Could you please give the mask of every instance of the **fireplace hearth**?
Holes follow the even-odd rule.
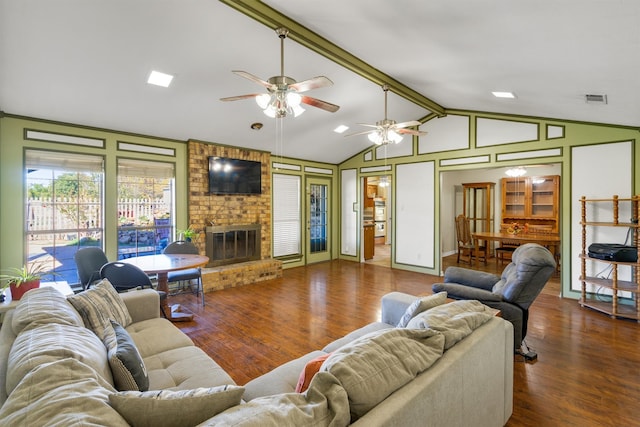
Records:
[[[206,255],[210,258],[207,267],[213,267],[256,260],[261,258],[260,250],[261,246],[261,224],[250,224],[248,225],[240,225],[212,226],[206,227]]]

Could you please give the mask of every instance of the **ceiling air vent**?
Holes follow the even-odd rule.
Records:
[[[585,97],[586,103],[593,104],[607,104],[607,97],[606,95],[594,94],[586,94]]]

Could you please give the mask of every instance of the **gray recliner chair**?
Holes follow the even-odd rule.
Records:
[[[501,276],[489,273],[458,267],[448,267],[445,272],[444,279],[445,283],[436,283],[432,287],[434,293],[446,291],[449,298],[469,300],[477,300],[488,306],[501,310],[502,317],[512,323],[514,327],[514,348],[517,353],[521,353],[529,359],[535,359],[536,355],[530,351],[522,352],[521,348],[527,332],[528,312],[529,308],[556,269],[556,264],[553,254],[547,249],[540,245],[533,243],[529,243],[520,246],[513,252],[512,261],[503,271]]]

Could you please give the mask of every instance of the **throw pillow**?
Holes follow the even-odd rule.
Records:
[[[108,359],[116,389],[121,391],[126,390],[146,391],[149,387],[149,380],[144,363],[131,337],[125,329],[112,319],[111,324],[111,328],[106,331],[105,336],[105,345],[108,350]]]
[[[314,376],[320,369],[323,363],[332,353],[326,353],[328,354],[321,355],[311,360],[306,364],[301,373],[295,390],[297,393],[301,393],[305,392],[308,388],[311,381]]]
[[[397,325],[398,328],[402,328],[406,327],[410,320],[418,314],[437,306],[446,303],[447,293],[443,291],[414,301],[407,309]]]
[[[112,319],[124,327],[128,326],[132,323],[132,319],[124,302],[120,296],[107,279],[103,280],[84,291],[78,294],[70,296],[66,299],[72,304],[82,317],[86,327],[94,331],[99,338],[104,340],[104,335],[105,329],[109,326],[109,319]]]
[[[116,393],[109,396],[110,404],[134,427],[154,427],[162,425],[178,425],[191,426],[199,424],[229,408],[240,404],[245,388],[233,385],[225,385],[209,388],[199,388],[191,390],[172,391],[167,390],[140,392],[128,391]]]
[[[442,356],[445,338],[439,332],[427,329],[394,328],[374,332],[336,350],[324,363],[319,374],[326,371],[334,375],[347,393],[352,423],[365,414],[395,391],[411,381],[421,372],[428,368]]]
[[[459,300],[433,308],[417,315],[408,323],[407,328],[414,329],[431,329],[442,333],[445,340],[444,349],[447,350],[464,338],[472,333],[476,329],[494,317],[497,310],[491,308],[475,300]]]

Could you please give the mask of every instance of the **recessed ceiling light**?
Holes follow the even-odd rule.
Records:
[[[147,83],[164,87],[168,87],[173,79],[172,75],[167,74],[157,71],[152,71],[149,76]]]
[[[342,133],[349,129],[349,127],[345,125],[340,125],[334,129],[334,132],[342,134],[340,133]]]
[[[492,93],[495,97],[500,98],[505,98],[512,99],[516,98],[515,94],[511,92],[507,92],[493,91]]]

